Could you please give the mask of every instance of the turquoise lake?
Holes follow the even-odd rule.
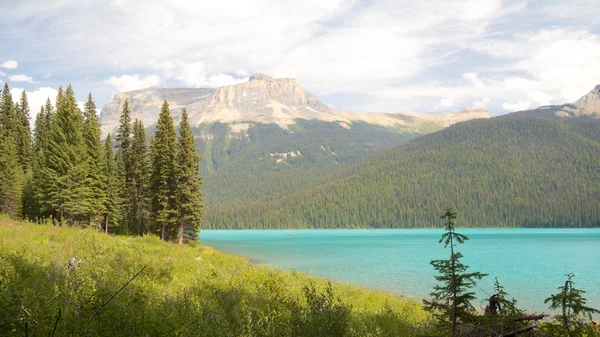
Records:
[[[295,270],[321,277],[374,289],[381,289],[416,299],[426,298],[435,284],[433,267],[428,262],[433,259],[447,259],[450,252],[438,243],[442,229],[375,229],[368,230],[207,230],[200,233],[202,244],[213,247],[220,251],[245,257],[257,264]],[[470,240],[457,248],[465,256],[463,261],[471,270],[490,274],[477,284],[478,301],[474,303],[476,307],[484,307],[483,300],[486,293],[493,293],[494,278],[497,277],[509,295],[517,299],[520,307],[539,312],[550,312],[543,300],[556,291],[563,284],[567,273],[575,273],[576,287],[587,291],[588,305],[600,309],[600,228],[590,229],[459,229],[458,232],[469,236]]]

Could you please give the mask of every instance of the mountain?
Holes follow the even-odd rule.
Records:
[[[200,88],[173,89],[156,87],[121,93],[117,94],[101,111],[100,118],[104,134],[114,131],[117,127],[123,102],[128,99],[135,118],[141,119],[147,127],[155,123],[163,101],[167,100],[176,117],[183,107],[187,108],[191,125],[211,124],[217,122],[228,124],[236,131],[245,130],[252,125],[258,123],[269,124],[274,123],[285,129],[296,123],[297,119],[326,121],[340,123],[347,128],[351,128],[354,122],[364,122],[369,124],[383,126],[402,131],[421,132],[442,128],[457,122],[475,118],[488,118],[493,116],[483,108],[475,107],[456,112],[440,114],[421,114],[412,112],[396,113],[357,113],[330,108],[309,92],[303,89],[296,79],[288,78],[275,79],[262,74],[253,74],[247,82],[214,89]]]
[[[547,118],[523,116],[517,113],[490,119],[480,119],[456,124],[437,132],[425,135],[336,171],[330,172],[321,185],[312,185],[280,198],[252,203],[215,205],[207,210],[205,217],[206,226],[213,228],[274,228],[405,227],[427,227],[440,225],[439,215],[445,207],[451,206],[458,210],[460,226],[469,227],[539,226],[562,227],[596,227],[600,225],[600,119],[583,116],[568,118]]]
[[[105,133],[117,129],[123,101],[127,98],[134,118],[140,118],[152,133],[162,101],[167,100],[176,120],[183,106],[187,108],[200,155],[202,156],[201,167],[204,179],[205,204],[210,207],[232,203],[264,201],[289,195],[301,188],[321,184],[331,171],[363,159],[378,151],[391,148],[425,133],[435,131],[457,122],[475,118],[487,118],[492,116],[482,108],[469,108],[456,112],[434,115],[414,113],[359,113],[337,110],[329,107],[303,88],[295,79],[276,79],[260,74],[253,74],[247,82],[215,89],[184,89],[150,88],[117,94],[102,110],[100,119]]]
[[[587,94],[583,96],[575,102],[559,105],[542,106],[536,109],[516,112],[517,114],[527,116],[561,117],[587,116],[600,117],[600,85],[598,85]]]

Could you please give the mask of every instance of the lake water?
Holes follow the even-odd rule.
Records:
[[[436,283],[433,277],[435,273],[429,262],[433,259],[447,259],[450,252],[438,243],[442,229],[374,229],[373,230],[207,230],[200,233],[202,243],[224,252],[246,257],[254,263],[298,271],[334,280],[397,293],[410,298],[420,299],[426,297]],[[498,277],[507,292],[518,300],[519,307],[539,312],[549,312],[544,299],[557,292],[557,288],[563,284],[567,273],[575,273],[576,287],[587,290],[588,305],[600,309],[600,229],[458,229],[459,233],[469,236],[470,240],[457,248],[465,256],[463,261],[471,270],[490,274],[477,285],[478,300],[475,307],[485,306],[481,301],[487,293],[493,293],[494,278]]]

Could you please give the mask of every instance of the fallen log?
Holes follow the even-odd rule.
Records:
[[[534,329],[540,325],[536,322],[533,323],[519,329],[501,335],[498,337],[513,337],[523,333],[528,332]]]
[[[533,315],[527,315],[516,317],[511,320],[516,321],[522,321],[539,320],[549,316],[545,314],[535,314]]]

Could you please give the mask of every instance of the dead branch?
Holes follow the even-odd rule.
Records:
[[[88,321],[86,325],[89,325],[96,316],[114,297],[118,294],[130,283],[138,276],[147,268],[147,264],[130,279],[116,292],[106,301],[94,312]],[[85,326],[81,331],[79,335],[80,336],[84,335],[85,330]]]
[[[549,316],[545,314],[535,314],[533,315],[528,315],[516,317],[511,320],[516,321],[522,321],[539,320]]]
[[[500,335],[500,337],[513,337],[518,335],[532,330],[539,326],[540,325],[536,322],[533,323],[519,329],[515,330],[511,332],[505,333],[507,334]]]
[[[59,320],[61,316],[61,309],[59,306],[58,315],[55,322],[52,334],[51,336],[54,337],[57,327]]]

